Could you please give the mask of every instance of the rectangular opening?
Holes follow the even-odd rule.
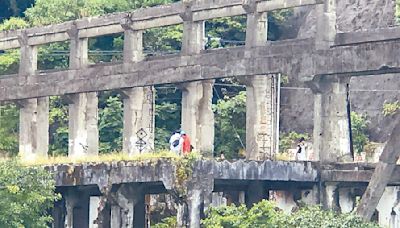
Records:
[[[54,156],[68,156],[68,133],[69,129],[68,122],[68,102],[60,96],[50,96],[49,99],[49,155]]]
[[[38,70],[42,71],[49,70],[58,70],[67,69],[69,65],[69,53],[70,55],[69,47],[69,43],[68,41],[64,41],[62,42],[58,42],[46,44],[38,46],[38,62],[37,64]]]
[[[215,123],[215,134],[214,153],[215,157],[224,157],[227,159],[235,159],[245,157],[246,139],[246,86],[242,84],[235,78],[225,78],[221,79],[216,79],[213,90],[213,107]]]
[[[89,64],[94,64],[114,62],[121,62],[123,57],[123,34],[111,34],[113,35],[108,35],[96,37],[89,38],[88,43],[88,52]]]
[[[300,25],[294,26],[293,25],[296,20],[296,17],[293,17],[293,9],[285,9],[281,10],[277,10],[269,12],[268,13],[268,40],[273,41],[279,40],[294,39],[298,36],[299,28],[300,30]],[[292,19],[292,22],[288,21]]]
[[[99,136],[99,153],[104,154],[114,152],[122,152],[122,143],[123,121],[123,101],[120,94],[116,91],[104,91],[98,93],[98,108],[99,118],[98,122]]]
[[[3,75],[3,77],[6,75],[11,75],[18,74],[20,62],[20,50],[18,49],[11,49],[7,50],[0,50],[0,79]]]
[[[174,85],[160,85],[155,87],[157,96],[156,95],[155,116],[155,145],[156,151],[168,150],[170,149],[169,142],[171,136],[173,132],[180,129],[181,125],[181,110],[182,92]]]
[[[148,29],[144,31],[143,38],[143,42],[144,52],[145,56],[160,56],[172,54],[176,54],[180,52],[182,45],[183,25],[175,25],[169,26]]]
[[[222,48],[229,47],[241,46],[245,44],[246,32],[246,15],[241,15],[243,16],[226,17],[209,20],[205,22],[206,49]]]

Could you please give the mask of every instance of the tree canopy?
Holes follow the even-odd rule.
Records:
[[[59,199],[59,195],[55,193],[55,182],[50,173],[41,167],[27,167],[22,165],[16,161],[2,161],[0,165],[0,227],[8,227],[12,228],[27,227],[48,227],[48,223],[53,219],[46,212],[53,207],[53,202]]]

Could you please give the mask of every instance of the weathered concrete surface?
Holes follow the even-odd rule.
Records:
[[[201,54],[188,56],[170,56],[127,65],[120,64],[112,65],[99,65],[79,70],[69,70],[58,72],[49,72],[28,76],[30,84],[20,85],[17,78],[8,78],[0,80],[0,100],[8,100],[83,92],[160,84],[238,76],[239,77],[250,75],[260,75],[279,72],[289,75],[298,75],[305,80],[310,80],[310,76],[317,75],[331,75],[335,74],[358,75],[379,74],[383,73],[396,72],[400,66],[400,61],[397,57],[400,45],[400,41],[394,40],[382,42],[362,44],[355,46],[338,47],[327,50],[314,50],[314,40],[296,40],[294,41],[283,41],[247,50],[243,48],[232,48],[208,51]]]
[[[182,90],[182,104],[181,125],[181,129],[185,131],[191,139],[191,143],[195,149],[212,158],[212,153],[214,149],[214,114],[212,110],[213,80],[207,80],[200,82],[189,82],[181,84],[180,86]],[[182,17],[184,21],[183,25],[182,54],[185,55],[199,54],[205,48],[205,25],[204,21],[198,22],[193,22],[193,5],[191,8],[187,8],[184,15]]]
[[[351,162],[353,159],[351,154],[350,141],[350,128],[347,107],[347,101],[348,85],[351,78],[341,77],[321,77],[317,77],[311,82],[309,84],[314,94],[314,119],[313,146],[314,152],[321,162]]]
[[[123,127],[123,151],[130,155],[135,155],[154,151],[155,117],[154,113],[155,109],[155,92],[153,87],[138,87],[134,88],[121,90],[123,94],[124,109],[123,116],[124,120]]]
[[[273,160],[275,157],[276,150],[277,118],[277,112],[278,80],[279,75],[257,75],[253,76],[249,76],[246,81],[246,158],[250,160]]]
[[[45,97],[41,98],[36,98],[16,101],[20,109],[19,122],[19,151],[22,159],[27,160],[31,160],[37,157],[45,157],[47,156],[49,140],[49,99]],[[34,74],[37,69],[37,62],[38,52],[37,47],[27,45],[27,35],[20,37],[19,41],[22,46],[20,53],[20,60],[18,80],[22,83],[28,83],[28,76]]]

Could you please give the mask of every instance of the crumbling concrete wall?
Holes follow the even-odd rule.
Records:
[[[400,99],[400,91],[395,91],[400,86],[400,82],[395,75],[379,75],[377,76],[353,78],[350,83],[352,109],[357,112],[365,114],[370,122],[369,127],[369,131],[372,141],[385,142],[388,138],[387,132],[391,132],[393,127],[390,123],[393,121],[393,117],[385,117],[382,113],[382,107],[385,101],[394,101]],[[390,0],[375,1],[355,0],[349,1],[339,0],[337,3],[337,19],[339,32],[345,32],[372,29],[393,26],[395,22],[394,18],[395,0]],[[281,131],[289,132],[287,131],[307,132],[312,133],[313,125],[313,94],[308,88],[300,89],[306,86],[296,77],[291,77],[288,84],[283,87],[301,87],[298,89],[287,89],[283,88],[281,94]],[[316,13],[313,6],[307,7],[295,8],[293,16],[289,20],[289,26],[283,28],[283,39],[292,38],[304,38],[314,36],[316,23]]]

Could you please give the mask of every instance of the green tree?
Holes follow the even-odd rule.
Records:
[[[0,154],[8,155],[9,156],[13,156],[17,155],[18,151],[18,133],[19,115],[18,110],[16,106],[11,104],[7,104],[9,105],[0,106]]]
[[[378,228],[379,226],[374,223],[363,222],[361,218],[357,217],[353,214],[338,214],[332,211],[323,210],[317,206],[304,207],[297,211],[291,214],[287,214],[277,208],[274,203],[264,200],[254,205],[251,209],[247,209],[244,205],[236,206],[234,205],[215,208],[210,208],[206,214],[206,218],[202,221],[202,225],[206,228],[249,228],[254,227],[277,228],[285,227],[290,228],[317,228],[321,227],[338,228]]]
[[[123,117],[123,110],[122,101],[119,95],[116,96],[105,96],[106,102],[105,106],[99,110],[99,121],[100,143],[100,153],[105,153],[115,151],[122,151],[122,139]]]
[[[245,141],[246,133],[245,129],[246,123],[246,92],[242,90],[238,95],[231,97],[225,97],[217,102],[217,104],[213,107],[215,114],[215,150],[217,154],[224,152],[225,158],[237,158],[239,155],[239,151],[245,147]]]
[[[359,114],[355,112],[351,112],[351,127],[353,143],[354,148],[357,153],[359,153],[363,151],[365,145],[368,143],[369,139],[367,131],[368,123],[365,116]]]
[[[51,216],[47,215],[47,210],[51,209],[55,200],[59,199],[59,195],[55,193],[55,183],[52,175],[41,167],[30,167],[24,166],[16,161],[2,161],[0,165],[0,227],[20,228],[21,227],[48,227],[47,223],[51,221]]]

